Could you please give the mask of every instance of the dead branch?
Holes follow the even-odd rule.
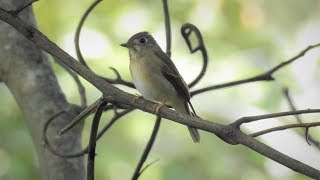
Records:
[[[313,45],[311,45],[300,52],[295,56],[281,63],[269,70],[261,74],[245,79],[224,83],[203,88],[190,92],[190,95],[193,96],[201,93],[206,92],[213,90],[229,87],[242,84],[255,82],[260,81],[273,81],[275,77],[271,76],[277,71],[293,62],[303,56],[310,50],[320,46],[320,43],[317,44]]]

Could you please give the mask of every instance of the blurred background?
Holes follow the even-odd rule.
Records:
[[[191,82],[201,69],[201,53],[191,55],[180,33],[181,24],[188,22],[197,26],[202,33],[209,57],[209,65],[205,77],[192,90],[207,86],[248,77],[261,73],[294,56],[308,46],[320,42],[320,0],[315,0],[200,0],[171,0],[169,4],[173,36],[172,59],[186,81]],[[186,127],[170,121],[163,120],[156,142],[146,163],[160,159],[142,174],[140,180],[169,180],[182,179],[189,180],[198,179],[202,180],[221,179],[285,179],[302,180],[307,178],[272,161],[243,146],[230,146],[211,134],[201,132],[201,144],[194,144],[189,135]],[[191,100],[199,116],[205,119],[224,124],[230,123],[241,117],[290,110],[282,92],[282,87],[288,87],[298,109],[309,108],[319,108],[320,72],[320,48],[311,51],[297,61],[274,74],[277,82],[257,82],[209,92],[194,96]],[[111,0],[102,2],[89,16],[82,31],[80,41],[82,52],[89,66],[98,74],[109,77],[115,77],[109,67],[115,67],[125,80],[131,80],[128,67],[129,61],[128,50],[118,46],[138,31],[149,31],[156,39],[163,49],[165,49],[165,34],[162,2],[152,0]],[[155,117],[137,110],[118,121],[97,144],[96,179],[124,180],[130,178],[151,133]],[[1,104],[0,111],[0,179],[39,179],[40,175],[34,148],[21,113],[8,89],[0,83]],[[50,39],[76,58],[73,40],[76,27],[82,15],[94,0],[42,0],[35,3],[33,7],[39,29]],[[272,133],[258,138],[276,149],[320,170],[320,151],[313,146],[309,146],[302,135],[303,129]],[[80,103],[76,85],[70,76],[49,57],[64,92],[69,101],[76,104]],[[245,126],[245,132],[253,132],[274,126],[296,122],[294,116],[261,121]],[[88,102],[91,103],[102,95],[98,90],[82,79],[87,91]],[[83,144],[87,144],[91,117],[89,117],[83,132]],[[301,118],[306,122],[318,121],[320,115],[305,115]],[[320,128],[313,128],[308,132],[320,140]],[[101,125],[106,124],[112,114],[105,113]],[[133,94],[137,91],[119,85],[118,87]]]

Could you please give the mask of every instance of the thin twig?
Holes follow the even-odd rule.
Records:
[[[99,124],[101,116],[104,110],[103,111],[105,104],[106,106],[108,102],[107,101],[103,101],[98,107],[94,117],[93,120],[91,128],[89,143],[88,150],[87,170],[87,180],[94,180],[94,164],[95,158],[96,152],[95,154],[96,144],[96,140],[98,129]]]
[[[149,163],[143,168],[141,169],[140,174],[140,175],[149,167],[155,163],[159,161],[159,159],[157,159]]]
[[[99,98],[99,99],[90,105],[85,109],[70,122],[67,126],[62,129],[59,133],[60,136],[67,132],[68,131],[82,120],[83,120],[91,114],[95,112],[98,106],[99,108],[100,104],[103,104],[105,100],[103,98]]]
[[[270,74],[271,75],[278,70],[283,67],[286,66],[299,58],[305,55],[306,53],[307,52],[312,49],[320,46],[320,43],[316,43],[318,44],[311,45],[306,48],[300,52],[300,53],[293,57],[288,60],[281,63],[268,71],[266,74]]]
[[[141,171],[141,169],[149,154],[149,152],[150,152],[154,142],[160,126],[161,122],[161,117],[159,116],[158,115],[154,126],[153,131],[146,147],[142,155],[136,168],[132,177],[132,180],[137,180],[143,171]]]
[[[33,3],[39,1],[37,0],[30,0],[30,2],[15,10],[9,11],[8,12],[14,16],[16,16],[22,11],[26,8],[33,4]]]
[[[202,95],[202,93],[214,90],[219,89],[230,87],[242,84],[255,82],[258,81],[271,81],[275,80],[271,77],[268,77],[269,79],[266,78],[265,74],[262,74],[257,76],[245,79],[237,80],[238,81],[233,81],[226,83],[224,83],[203,88],[196,90],[190,92],[190,96],[192,97],[201,93]]]
[[[283,88],[283,94],[284,94],[287,101],[291,109],[291,110],[295,111],[297,110],[294,104],[293,100],[290,95],[289,90],[288,88]],[[309,128],[306,128],[305,131],[304,135],[305,135],[306,140],[310,145],[309,141],[310,142],[316,146],[318,150],[319,149],[320,151],[320,142],[313,138],[308,132]],[[303,123],[303,122],[299,115],[295,115],[294,117],[296,118],[297,122],[302,123]]]
[[[243,117],[230,124],[231,125],[237,128],[239,128],[242,124],[247,123],[254,122],[252,121],[257,121],[265,119],[274,118],[278,117],[289,116],[301,114],[319,113],[320,113],[320,109],[307,109],[303,110],[291,111],[282,112],[267,114],[262,115],[252,116]]]
[[[205,92],[218,89],[229,87],[246,83],[249,83],[259,81],[270,81],[274,80],[273,73],[293,62],[303,56],[310,50],[319,46],[320,46],[320,43],[314,45],[312,45],[303,50],[297,55],[281,63],[269,70],[263,73],[253,77],[241,80],[215,85],[204,88],[203,88],[190,92],[191,97],[192,96]]]
[[[163,7],[164,11],[165,30],[166,30],[166,53],[170,58],[171,54],[171,39],[172,41],[171,34],[171,29],[170,18],[168,6],[167,0],[162,0]]]
[[[320,122],[314,122],[310,123],[302,123],[286,125],[276,127],[272,128],[271,128],[254,133],[250,134],[251,137],[256,137],[269,133],[276,131],[284,130],[294,128],[307,128],[307,129],[311,127],[313,127],[320,126]]]
[[[309,134],[308,135],[309,130],[308,126],[305,131],[305,138],[307,143],[311,146],[311,144],[308,138]]]
[[[131,82],[123,80],[120,74],[115,68],[111,67],[109,67],[114,73],[116,76],[116,78],[114,79],[103,77],[102,78],[106,80],[108,83],[115,84],[119,84],[124,85],[128,87],[135,88],[135,85]]]
[[[202,68],[199,74],[188,86],[191,88],[195,85],[201,80],[205,73],[207,69],[208,61],[208,57],[207,52],[204,45],[203,39],[201,33],[198,28],[194,25],[189,23],[185,23],[181,28],[181,33],[191,53],[191,54],[197,52],[197,51],[201,51],[203,63]],[[191,44],[190,36],[192,33],[193,32],[194,32],[198,42],[197,41],[197,46],[193,48]]]
[[[74,80],[75,81],[78,88],[78,90],[80,97],[80,102],[82,107],[85,107],[87,105],[87,101],[86,96],[85,89],[80,80],[77,74],[75,73],[71,70],[65,65],[59,61],[54,61],[56,62],[66,70]]]

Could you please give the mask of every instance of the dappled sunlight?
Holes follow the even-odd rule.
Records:
[[[197,25],[202,28],[200,29],[204,31],[209,31],[216,22],[215,21],[216,15],[215,11],[217,10],[217,6],[215,6],[216,3],[208,1],[206,2],[197,4],[197,5],[193,11],[194,12],[190,13],[190,21],[193,22],[197,22]],[[201,21],[198,20],[201,19]]]
[[[101,58],[107,56],[111,49],[110,45],[111,45],[108,39],[105,34],[103,34],[92,29],[84,28],[83,28],[81,32],[80,39],[80,47],[82,54],[85,58],[87,61],[94,60],[101,60]],[[62,46],[68,53],[74,57],[77,57],[75,48],[74,39],[75,33],[71,32],[63,36],[60,41],[62,42]]]

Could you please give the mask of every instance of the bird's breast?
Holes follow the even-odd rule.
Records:
[[[176,90],[174,88],[170,82],[166,80],[164,76],[162,75],[161,70],[159,64],[153,62],[146,58],[141,58],[139,59],[131,59],[130,64],[130,71],[132,78],[132,80],[137,89],[145,98],[157,101],[164,102],[164,103],[175,97],[177,94]]]

